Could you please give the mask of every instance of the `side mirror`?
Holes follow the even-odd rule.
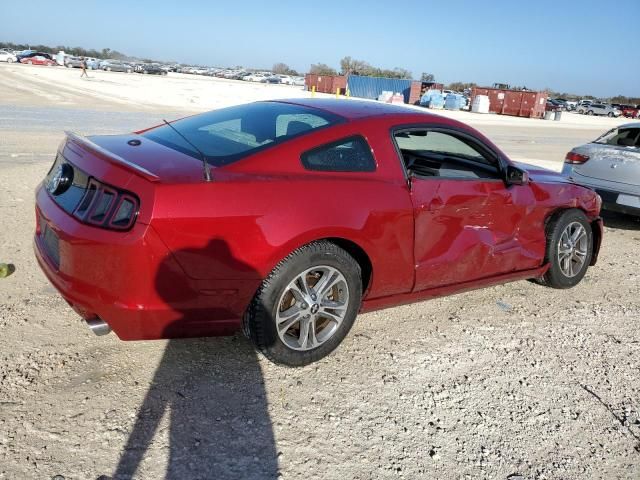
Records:
[[[529,174],[524,170],[516,167],[512,165],[508,165],[506,171],[506,180],[507,185],[525,185],[529,183]]]

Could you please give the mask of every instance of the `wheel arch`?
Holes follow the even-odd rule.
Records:
[[[319,239],[333,243],[344,250],[356,260],[360,267],[362,276],[363,299],[371,283],[373,268],[371,260],[365,250],[358,244],[354,241],[338,237],[327,237],[329,238]]]
[[[279,262],[285,259],[295,251],[307,245],[317,242],[326,241],[334,244],[344,250],[355,259],[361,270],[362,279],[363,299],[371,286],[373,275],[373,263],[370,255],[362,244],[344,235],[329,235],[319,235],[311,237],[306,236],[288,244],[286,248],[280,249],[277,255],[273,257],[270,263],[272,264],[271,269],[275,268]]]

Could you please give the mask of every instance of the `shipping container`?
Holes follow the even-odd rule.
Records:
[[[411,105],[417,105],[420,103],[420,99],[422,95],[422,82],[418,81],[412,81],[411,84],[408,102]]]
[[[409,103],[411,96],[412,80],[377,77],[368,77],[364,76],[350,75],[348,78],[347,83],[351,96],[355,97],[371,99],[377,99],[383,91],[389,91],[402,94],[404,98],[404,102]]]
[[[315,85],[316,91],[320,93],[331,93],[335,94],[336,90],[340,89],[340,94],[346,94],[347,82],[347,78],[343,76],[321,75],[311,74],[307,74],[305,77],[305,85],[307,90],[310,92]]]
[[[546,104],[547,96],[546,92],[539,92],[490,88],[473,87],[471,95],[471,102],[478,95],[485,95],[489,97],[489,111],[493,113],[534,118],[542,118],[544,114]]]

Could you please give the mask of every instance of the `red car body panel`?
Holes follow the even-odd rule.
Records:
[[[545,270],[545,226],[550,216],[561,209],[580,208],[594,223],[596,256],[602,238],[599,197],[591,190],[566,182],[556,174],[530,168],[530,184],[507,186],[503,180],[408,180],[391,135],[392,128],[421,124],[462,130],[483,142],[508,162],[507,157],[480,133],[454,120],[371,102],[339,101],[295,101],[300,104],[331,111],[346,118],[346,122],[308,133],[223,167],[213,169],[213,182],[204,182],[202,162],[135,134],[94,137],[87,143],[70,137],[59,149],[66,160],[102,182],[133,192],[140,198],[140,213],[132,229],[126,232],[109,231],[82,223],[59,207],[42,184],[36,192],[38,225],[35,237],[35,255],[48,278],[83,318],[103,318],[121,339],[129,340],[229,334],[239,328],[246,308],[261,283],[278,263],[298,247],[320,239],[331,239],[360,253],[371,267],[362,312],[507,281],[540,276]],[[373,172],[322,172],[305,170],[299,156],[310,148],[356,134],[362,135],[370,145],[377,167]],[[41,233],[46,224],[59,238],[59,267],[48,257]],[[140,139],[140,145],[132,147],[126,142]]]

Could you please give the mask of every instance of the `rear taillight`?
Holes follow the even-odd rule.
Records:
[[[565,163],[572,164],[582,164],[589,160],[589,156],[584,155],[576,153],[572,151],[571,151],[566,155],[565,159]]]
[[[118,230],[127,230],[131,228],[137,216],[139,208],[139,201],[136,196],[130,193],[104,184],[91,177],[84,195],[73,214],[77,218],[85,223],[104,228]]]

